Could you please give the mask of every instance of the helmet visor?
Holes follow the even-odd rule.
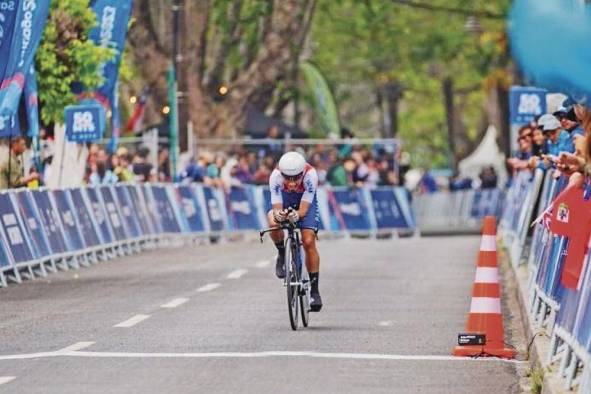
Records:
[[[283,173],[282,174],[282,175],[286,181],[288,181],[292,182],[300,180],[303,176],[303,172],[300,173],[296,175],[290,176]]]

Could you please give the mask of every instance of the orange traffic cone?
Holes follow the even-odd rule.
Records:
[[[485,334],[485,344],[479,345],[456,346],[453,352],[454,356],[493,356],[505,358],[515,358],[516,350],[505,347],[504,336],[503,317],[501,311],[500,289],[496,245],[496,220],[494,216],[486,216],[484,219],[482,236],[475,279],[472,294],[471,306],[466,328],[466,334]]]

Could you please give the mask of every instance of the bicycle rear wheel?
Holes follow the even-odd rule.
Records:
[[[288,239],[285,248],[285,267],[286,279],[288,311],[292,330],[297,330],[298,326],[298,295],[299,291],[297,271],[294,250],[294,246],[291,239]]]

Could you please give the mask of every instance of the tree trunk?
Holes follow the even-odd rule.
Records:
[[[446,123],[448,135],[449,161],[450,168],[455,172],[457,169],[456,150],[454,121],[455,117],[454,112],[455,111],[454,102],[453,81],[450,77],[446,77],[442,83],[442,88],[446,118]]]

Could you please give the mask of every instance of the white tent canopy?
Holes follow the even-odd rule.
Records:
[[[505,164],[505,157],[497,143],[497,131],[495,127],[490,125],[487,130],[485,135],[478,147],[467,157],[461,161],[458,166],[460,175],[466,177],[477,179],[483,167],[490,166],[494,167],[497,174],[500,186],[505,184],[507,178],[507,174]]]

